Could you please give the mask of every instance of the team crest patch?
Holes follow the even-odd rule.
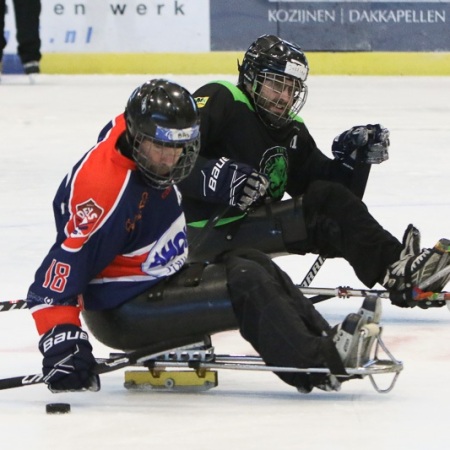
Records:
[[[209,97],[196,97],[195,100],[196,103],[198,108],[203,108],[206,104],[209,99]]]
[[[88,236],[96,227],[102,216],[104,211],[101,207],[96,204],[94,200],[90,199],[83,203],[76,205],[76,210],[75,214],[73,218],[73,229],[70,233],[70,237],[74,237],[79,238]]]
[[[267,191],[268,195],[273,199],[278,200],[282,198],[285,192],[287,181],[288,161],[285,147],[276,147],[273,147],[265,151],[260,163],[261,171],[263,173],[269,178],[269,187]]]

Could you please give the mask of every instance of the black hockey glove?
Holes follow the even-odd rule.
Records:
[[[253,169],[251,166],[233,161],[224,157],[218,160],[212,160],[208,162],[202,170],[204,181],[203,193],[205,198],[210,201],[224,203],[237,207],[243,211],[260,198],[264,196],[269,184],[267,177]]]
[[[389,138],[389,130],[379,124],[373,125],[369,124],[365,126],[356,126],[342,133],[334,139],[332,146],[332,152],[336,160],[341,161],[344,166],[352,170],[355,166],[357,150],[361,149],[362,162],[369,164],[378,164],[389,159],[388,151],[390,143]]]
[[[97,362],[92,353],[92,347],[89,342],[87,333],[77,326],[69,324],[55,326],[52,330],[43,335],[39,343],[39,349],[43,355],[43,369],[44,381],[53,393],[69,391],[86,391],[84,390],[97,391],[100,389],[100,378],[91,371]]]

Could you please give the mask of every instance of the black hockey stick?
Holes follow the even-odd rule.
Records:
[[[6,301],[0,302],[0,312],[4,312],[14,310],[18,310],[27,309],[27,304],[26,300],[8,300],[10,301]]]
[[[229,212],[232,207],[229,205],[224,206],[222,204],[215,212],[207,221],[205,225],[201,230],[198,235],[193,238],[189,244],[190,248],[197,248],[201,246],[209,235],[211,231],[224,216]]]
[[[320,255],[316,258],[316,259],[311,267],[300,284],[297,286],[302,287],[306,287],[310,286],[311,283],[326,260],[326,258]]]

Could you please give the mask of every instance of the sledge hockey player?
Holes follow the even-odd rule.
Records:
[[[194,93],[201,115],[201,150],[192,174],[180,184],[191,249],[190,260],[213,260],[223,251],[249,246],[271,255],[316,253],[326,257],[343,257],[349,262],[358,278],[369,288],[379,283],[389,290],[391,302],[400,307],[412,307],[418,304],[417,298],[427,296],[416,287],[425,279],[450,264],[448,239],[441,239],[434,248],[421,250],[419,231],[410,224],[401,242],[378,223],[358,196],[362,196],[360,184],[369,165],[380,163],[388,159],[389,131],[379,124],[352,127],[335,138],[332,145],[333,160],[320,151],[299,114],[307,99],[308,89],[306,82],[309,70],[307,58],[299,46],[272,35],[263,35],[250,45],[239,67],[238,85],[219,81],[208,83]],[[427,291],[440,292],[450,279],[449,274],[427,287]],[[202,227],[216,217],[216,227],[206,232],[201,246],[193,246],[203,232]],[[434,302],[427,305],[442,306],[445,302]],[[286,192],[291,199],[281,201]]]
[[[225,254],[220,262],[212,264],[185,264],[187,256],[186,225],[176,184],[189,175],[199,151],[199,115],[194,99],[183,87],[165,80],[155,79],[141,85],[130,96],[123,114],[119,115],[103,129],[98,143],[76,163],[60,185],[53,203],[57,231],[56,240],[38,269],[27,295],[27,302],[40,336],[39,348],[42,353],[44,381],[52,392],[88,390],[100,390],[100,380],[94,369],[96,363],[86,329],[82,330],[81,311],[90,332],[108,347],[124,350],[141,349],[156,343],[167,349],[190,344],[216,332],[237,329],[254,346],[266,363],[302,368],[316,367],[329,368],[332,374],[279,373],[281,379],[304,393],[316,387],[326,390],[339,390],[342,381],[348,380],[345,369],[356,365],[358,356],[367,361],[371,337],[364,341],[364,351],[357,350],[361,332],[368,322],[378,324],[381,314],[380,299],[367,297],[358,313],[349,314],[341,324],[332,328],[268,256],[256,250],[240,250]]]

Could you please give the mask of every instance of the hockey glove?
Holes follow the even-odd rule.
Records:
[[[44,381],[53,393],[69,391],[86,391],[84,390],[97,391],[100,389],[100,380],[98,376],[91,371],[95,365],[96,361],[92,353],[92,347],[89,342],[87,333],[77,326],[69,324],[55,326],[52,330],[43,335],[39,343],[39,349],[43,355],[43,369]]]
[[[269,182],[267,178],[259,172],[253,171],[247,178],[242,190],[236,206],[243,211],[247,209],[248,207],[254,203],[260,198],[264,196],[269,185]]]
[[[361,162],[368,164],[378,164],[388,159],[389,139],[389,130],[379,124],[373,125],[369,124],[365,126],[356,126],[342,133],[334,139],[332,146],[332,152],[336,160],[341,161],[344,166],[352,170],[355,167],[357,151],[361,148]]]
[[[204,181],[204,185],[203,192],[205,199],[214,202],[226,203],[236,207],[244,211],[252,204],[265,195],[265,193],[269,185],[268,179],[262,174],[258,172],[248,165],[233,161],[224,157],[218,160],[212,160],[208,162],[202,170]]]

